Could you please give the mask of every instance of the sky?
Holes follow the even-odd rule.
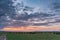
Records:
[[[14,0],[10,1],[12,0],[9,1],[5,0],[7,1],[2,1],[4,0],[0,1],[0,31],[16,31],[20,32],[20,31],[24,32],[37,31],[60,31],[60,0]],[[13,3],[12,4],[12,2],[13,2]]]

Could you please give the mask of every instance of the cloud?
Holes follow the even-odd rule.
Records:
[[[46,31],[60,31],[60,27],[58,25],[57,27],[55,26],[46,27],[44,26],[40,26],[36,27],[35,25],[35,27],[31,26],[25,27],[19,27],[7,26],[7,27],[2,28],[4,29],[0,29],[2,31],[6,31],[17,32],[15,31],[20,32],[33,32]]]
[[[57,15],[52,13],[42,12],[38,9],[37,8],[29,7],[29,6],[22,6],[22,7],[20,6],[19,7],[21,7],[21,10],[17,11],[17,9],[14,10],[17,11],[15,14],[14,11],[11,12],[11,10],[9,9],[10,11],[8,11],[7,13],[3,13],[3,14],[2,13],[0,14],[0,27],[2,27],[2,28],[6,26],[13,26],[13,27],[19,26],[19,27],[22,27],[23,26],[23,27],[28,27],[28,26],[50,26],[56,23],[60,23],[60,16]],[[38,10],[36,11],[36,10]],[[6,10],[6,9],[5,10]],[[2,12],[2,11],[1,11]],[[9,12],[10,12],[10,13]]]
[[[50,15],[50,14],[45,14],[45,13],[33,13],[29,15],[28,14],[21,14],[18,16],[17,17],[15,16],[14,18],[12,18],[9,16],[9,17],[6,16],[6,17],[4,16],[3,18],[0,19],[1,23],[0,25],[3,25],[3,26],[29,26],[32,25],[32,26],[41,26],[44,25],[44,26],[47,26],[50,22],[48,21],[51,20],[49,19],[50,16],[53,16],[52,14]],[[47,18],[47,17],[49,17]],[[51,22],[51,23],[53,23]],[[49,20],[48,19],[49,19]]]

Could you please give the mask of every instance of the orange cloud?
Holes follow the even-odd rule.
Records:
[[[27,32],[32,31],[43,31],[47,30],[45,31],[51,30],[49,31],[53,30],[51,31],[55,30],[53,31],[60,30],[60,27],[44,27],[46,26],[37,27],[39,26],[35,27],[37,26],[33,27],[35,26],[23,27],[18,27],[8,26],[10,27],[6,27],[1,30],[6,31],[29,31]]]

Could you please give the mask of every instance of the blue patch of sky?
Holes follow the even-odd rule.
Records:
[[[25,5],[36,7],[44,7],[44,8],[48,6],[52,1],[53,0],[23,0]]]

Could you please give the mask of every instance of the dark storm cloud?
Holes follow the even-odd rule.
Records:
[[[42,14],[41,13],[39,14],[39,13],[36,13],[36,14],[30,14],[29,16],[28,14],[23,14],[22,16],[20,15],[20,16],[18,16],[17,18],[15,17],[16,19],[14,19],[15,21],[11,20],[12,23],[11,24],[7,24],[11,26],[29,26],[29,25],[32,25],[32,24],[36,26],[38,25],[38,26],[45,25],[45,26],[48,25],[49,23],[33,23],[32,21],[36,21],[31,19],[35,19],[36,18],[43,21],[47,20],[47,19],[45,19],[46,17],[55,16],[53,14],[50,15],[50,14],[46,14],[44,13],[44,14],[43,13]],[[30,19],[30,22],[29,22],[29,19]],[[8,21],[8,23],[11,23]],[[30,23],[31,21],[32,23]],[[23,20],[21,21],[21,20]],[[49,16],[48,15],[49,15]],[[38,22],[38,21],[37,21]]]
[[[13,6],[12,5],[13,1],[12,3],[12,0],[0,0],[0,28],[2,25],[2,27],[7,25],[9,21],[7,20],[6,16],[12,16],[12,14],[15,14],[15,10]]]
[[[38,11],[36,12],[35,13],[33,9],[35,8],[32,8],[23,6],[22,9],[23,9],[21,14],[15,11],[18,9],[15,9],[15,6],[12,6],[12,3],[14,3],[10,0],[9,1],[7,0],[3,1],[5,0],[1,0],[2,2],[0,4],[0,29],[1,27],[10,26],[31,26],[29,25],[36,26],[48,26],[53,24],[54,23],[60,23],[60,17],[59,19],[60,15],[58,18],[57,16],[57,15],[52,13],[48,13],[40,12],[40,9],[38,13]],[[28,14],[30,13],[26,11],[30,11],[32,13]],[[41,23],[42,20],[43,23]],[[56,16],[57,18],[55,18]],[[20,7],[20,6],[19,5],[19,7]],[[53,19],[53,20],[52,21],[52,19]],[[46,22],[45,23],[45,21],[46,21]],[[36,23],[35,24],[35,22],[36,22]]]
[[[6,19],[6,16],[5,16],[0,19],[1,23],[0,25],[3,26],[28,26],[33,24],[33,25],[37,26],[38,24],[38,26],[45,25],[45,26],[49,24],[50,23],[29,23],[29,18],[31,20],[32,19],[39,18],[37,19],[44,20],[45,22],[46,18],[45,20],[46,17],[54,16],[54,14],[50,14],[40,13],[35,13],[33,14],[29,14],[31,15],[25,14],[22,15],[21,13],[18,17],[14,16],[12,19],[9,15],[10,19],[9,21],[7,17]],[[11,17],[13,15],[12,13]],[[14,22],[14,20],[15,20],[15,21]],[[21,22],[21,20],[22,20],[22,21]],[[33,21],[34,21],[34,20],[33,19]],[[25,22],[24,23],[24,21],[25,21]],[[30,22],[31,22],[31,21],[30,20]]]
[[[22,21],[18,20],[20,21],[10,22],[8,23],[11,23],[6,26],[25,26],[23,27],[30,25],[29,23]]]
[[[51,14],[45,13],[37,13],[39,12],[29,14],[25,12],[23,13],[25,14],[20,14],[17,19],[26,20],[33,18],[40,18],[38,19],[43,18],[55,16],[55,14]]]
[[[53,3],[52,7],[53,5],[53,9],[60,9],[60,3],[58,2],[54,2],[56,3]]]

